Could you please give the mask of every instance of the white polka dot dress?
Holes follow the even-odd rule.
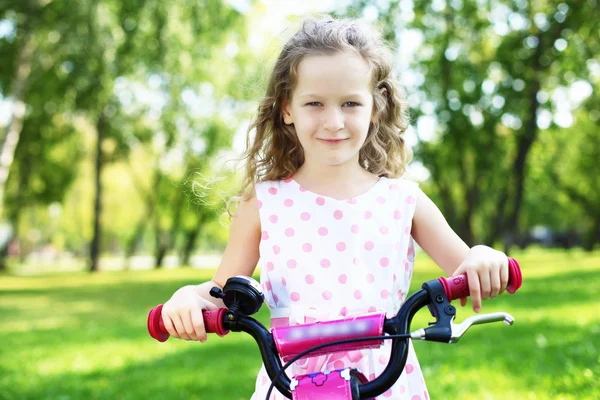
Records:
[[[264,290],[266,303],[271,312],[271,326],[275,327],[335,319],[362,313],[378,311],[386,312],[389,318],[398,311],[408,292],[414,261],[414,242],[410,235],[416,200],[417,183],[402,179],[390,179],[382,177],[369,191],[351,199],[338,200],[308,191],[292,179],[257,183],[256,190],[262,233],[260,248],[261,283]],[[289,376],[350,366],[356,367],[371,380],[384,370],[390,354],[390,342],[386,340],[381,348],[342,352],[300,360],[287,371]],[[411,343],[405,370],[393,387],[377,399],[425,400],[429,398],[420,367]],[[259,372],[252,400],[265,400],[270,381],[263,366]],[[286,399],[274,388],[271,399]]]

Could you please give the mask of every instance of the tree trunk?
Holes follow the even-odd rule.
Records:
[[[8,179],[11,167],[13,163],[15,150],[19,141],[25,115],[25,108],[24,98],[27,84],[31,69],[31,58],[34,47],[32,43],[31,34],[26,34],[18,58],[16,75],[14,83],[13,95],[14,99],[14,109],[11,121],[8,126],[6,136],[0,151],[0,211],[4,209],[3,204],[6,183]]]
[[[155,229],[155,234],[156,238],[155,239],[156,243],[155,252],[156,250],[155,259],[155,269],[159,269],[163,267],[163,262],[165,257],[168,250],[167,239],[168,235],[159,228],[157,223]]]
[[[129,260],[134,254],[137,248],[140,239],[143,235],[144,231],[147,221],[146,217],[143,217],[138,223],[135,230],[133,234],[129,239],[126,246],[125,255],[125,260]]]
[[[200,232],[200,225],[198,228],[192,231],[185,232],[185,245],[183,249],[182,258],[181,256],[183,266],[187,266],[190,262],[191,254],[194,248],[196,240]]]
[[[98,271],[99,256],[100,252],[101,232],[101,224],[102,204],[101,200],[102,194],[102,186],[101,177],[103,164],[102,149],[102,144],[104,135],[105,123],[104,115],[102,110],[98,118],[97,125],[96,163],[95,164],[95,184],[96,194],[94,202],[94,228],[92,241],[90,247],[90,255],[91,261],[90,268],[90,272]]]

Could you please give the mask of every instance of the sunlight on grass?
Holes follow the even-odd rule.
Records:
[[[142,399],[159,397],[163,399],[221,399],[226,387],[229,399],[248,399],[253,390],[254,381],[260,362],[257,346],[249,336],[233,333],[224,338],[213,336],[204,344],[173,340],[160,344],[150,339],[146,331],[146,317],[150,308],[165,301],[178,287],[211,279],[214,270],[178,269],[174,270],[106,272],[92,275],[82,273],[45,275],[28,277],[4,276],[0,279],[0,311],[4,317],[0,329],[0,391],[2,399]],[[433,399],[600,399],[600,327],[599,302],[596,296],[600,274],[600,253],[549,251],[536,249],[514,255],[523,267],[524,285],[515,295],[504,295],[483,303],[483,312],[506,311],[516,318],[514,326],[499,324],[472,327],[458,344],[414,343]],[[441,271],[424,253],[418,256],[411,292],[417,290],[423,282],[441,276]],[[413,321],[413,328],[425,327],[432,317],[425,311],[418,314]],[[469,307],[459,308],[456,320],[460,322],[474,313]],[[264,323],[268,322],[268,311],[263,307],[256,317]]]

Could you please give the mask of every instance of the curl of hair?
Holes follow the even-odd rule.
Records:
[[[359,164],[373,174],[393,178],[401,176],[412,155],[405,143],[403,135],[408,126],[408,105],[394,76],[392,57],[379,34],[373,28],[358,21],[329,19],[306,19],[300,28],[285,44],[276,61],[266,89],[266,93],[259,105],[257,115],[248,130],[246,149],[241,161],[245,162],[244,175],[239,195],[230,200],[247,200],[253,195],[255,182],[284,179],[294,175],[304,161],[304,154],[293,125],[286,125],[283,120],[283,105],[290,100],[297,81],[297,67],[304,57],[311,55],[322,55],[343,52],[353,52],[361,56],[371,67],[373,95],[373,116],[365,142],[359,153]]]

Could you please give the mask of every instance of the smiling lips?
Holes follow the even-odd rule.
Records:
[[[343,141],[347,140],[347,138],[335,139],[324,139],[318,138],[318,140],[327,144],[337,144],[343,142]]]

